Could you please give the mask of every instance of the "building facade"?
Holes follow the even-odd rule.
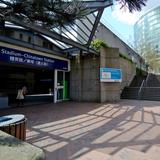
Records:
[[[21,28],[16,27],[12,26],[6,26],[4,31],[0,36],[0,69],[1,73],[0,78],[1,78],[0,91],[0,107],[3,103],[3,107],[4,105],[3,100],[5,103],[7,97],[8,104],[11,105],[16,103],[16,98],[17,90],[23,86],[27,86],[28,94],[26,98],[28,102],[34,103],[37,102],[57,102],[63,100],[68,99],[69,93],[69,81],[70,61],[65,55],[61,54],[60,49],[44,37],[39,34],[35,34],[34,32]]]
[[[115,101],[120,100],[120,94],[124,87],[129,85],[136,74],[136,67],[140,68],[140,63],[141,57],[116,36],[108,29],[104,25],[100,24],[95,35],[95,38],[102,39],[107,43],[108,47],[107,49],[101,51],[100,55],[95,55],[89,52],[87,53],[82,51],[80,54],[70,56],[61,53],[61,49],[46,37],[23,28],[16,26],[6,26],[4,31],[0,36],[0,67],[1,73],[0,77],[2,82],[0,85],[0,106],[4,107],[6,100],[10,107],[15,103],[17,91],[22,85],[26,85],[28,89],[28,94],[26,97],[26,101],[30,103],[41,102],[52,102],[56,103],[60,101],[68,100],[79,101],[98,102]],[[101,82],[100,77],[100,68],[110,68],[121,69],[122,73],[122,82]],[[129,61],[121,56],[121,54],[124,54],[131,60]]]
[[[160,49],[160,6],[157,7],[152,9],[145,14],[141,17],[139,19],[136,23],[134,27],[134,28],[135,46],[139,54],[143,55],[147,53],[149,49],[150,50],[153,50],[158,53],[159,53]]]

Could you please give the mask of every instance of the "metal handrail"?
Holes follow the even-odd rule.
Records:
[[[150,74],[149,72],[147,75],[146,81],[145,79],[146,83],[146,87],[147,85]]]
[[[140,95],[143,87],[145,83],[145,80],[143,80],[139,90],[138,92],[138,96],[140,99]]]
[[[141,93],[143,88],[145,87],[143,86],[147,86],[148,81],[150,74],[151,73],[148,73],[146,79],[143,80],[141,84],[140,88],[138,92],[138,97],[140,98]]]

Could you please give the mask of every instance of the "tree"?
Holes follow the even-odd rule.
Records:
[[[58,26],[62,26],[73,23],[77,18],[83,18],[83,17],[88,11],[84,5],[82,0],[0,0],[0,4],[5,4],[5,7],[0,6],[0,17],[12,15],[14,15],[18,18],[28,23],[35,23],[42,26],[52,28]],[[130,12],[134,11],[135,10],[141,10],[141,7],[145,5],[146,0],[115,0],[120,3],[122,7],[128,7]]]
[[[130,12],[133,12],[135,10],[140,11],[142,8],[142,6],[145,6],[147,1],[148,0],[115,0],[117,1],[121,4],[121,8],[126,7],[128,8]]]
[[[151,45],[151,44],[146,43],[143,43],[139,44],[139,54],[143,57],[145,61],[149,66],[150,69],[156,73],[159,73],[160,71],[160,55],[159,50],[157,53],[157,50],[152,46]]]
[[[84,5],[78,0],[73,0],[69,1],[63,0],[9,0],[11,1],[5,0],[0,0],[0,2],[6,5],[6,7],[1,7],[1,12],[4,16],[15,15],[16,17],[29,23],[35,23],[39,25],[51,28],[58,26],[61,26],[66,25],[72,23],[75,19],[80,18],[81,18],[86,14],[87,10],[86,10]]]
[[[150,50],[150,51],[143,55],[143,57],[148,65],[149,65],[149,68],[156,73],[159,73],[160,71],[160,54],[158,54],[155,50],[151,49]]]

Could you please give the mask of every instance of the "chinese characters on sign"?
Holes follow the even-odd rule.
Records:
[[[56,59],[55,58],[51,58],[26,52],[22,51],[21,51],[14,49],[3,47],[0,46],[0,61],[4,61],[6,62],[19,64],[30,65],[37,67],[46,67],[52,69],[57,69],[68,70],[68,61]]]

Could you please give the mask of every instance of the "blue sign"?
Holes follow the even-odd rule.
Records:
[[[121,69],[111,68],[100,68],[100,81],[103,82],[122,82],[122,73]]]
[[[68,61],[56,59],[54,58],[50,58],[45,56],[37,55],[32,53],[21,51],[14,49],[4,47],[0,46],[0,61],[16,64],[31,65],[29,66],[38,67],[52,69],[68,70]]]

